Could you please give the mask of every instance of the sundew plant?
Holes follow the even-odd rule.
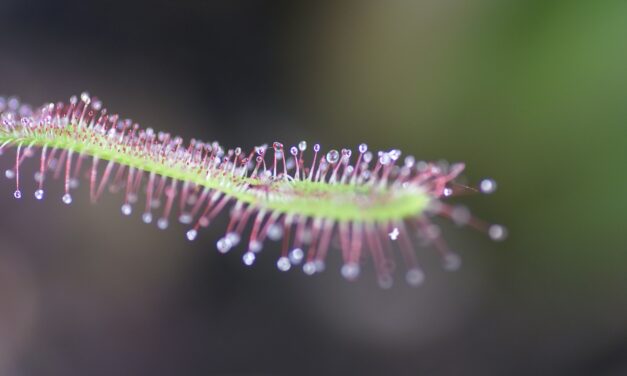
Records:
[[[373,263],[379,284],[384,288],[392,286],[394,270],[403,265],[405,280],[415,287],[425,279],[413,246],[419,239],[433,246],[440,255],[445,270],[455,270],[461,265],[460,257],[449,248],[431,218],[437,216],[448,218],[460,225],[468,225],[486,233],[494,240],[503,240],[507,233],[502,225],[489,224],[476,218],[464,207],[446,204],[446,198],[468,191],[493,192],[497,184],[491,179],[482,180],[476,189],[454,182],[464,169],[464,164],[431,163],[417,160],[411,156],[402,157],[400,149],[372,153],[364,143],[354,151],[347,149],[323,151],[319,144],[309,145],[304,141],[288,148],[279,142],[258,146],[247,152],[241,148],[225,149],[216,142],[204,142],[194,138],[185,143],[182,138],[148,128],[143,129],[137,124],[105,109],[99,99],[84,93],[66,102],[48,103],[34,110],[14,97],[0,99],[0,153],[14,157],[14,165],[4,173],[15,184],[14,199],[23,199],[24,165],[33,165],[35,186],[32,193],[37,200],[46,199],[45,184],[49,178],[61,179],[64,185],[63,204],[73,203],[72,192],[83,178],[88,181],[91,201],[96,203],[106,189],[112,192],[123,192],[122,214],[127,216],[138,210],[144,223],[154,223],[163,230],[175,219],[189,227],[186,236],[191,241],[222,212],[228,212],[230,218],[224,236],[216,241],[217,250],[223,254],[240,247],[244,264],[251,267],[259,255],[267,238],[281,243],[281,251],[276,264],[279,270],[287,271],[299,265],[308,276],[323,271],[327,253],[338,248],[342,258],[341,275],[349,280],[357,279],[366,259]]]

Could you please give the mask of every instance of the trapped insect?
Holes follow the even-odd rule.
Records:
[[[70,98],[69,102],[48,103],[34,110],[14,97],[0,99],[0,155],[11,149],[15,151],[13,167],[4,172],[15,184],[14,199],[22,199],[23,164],[34,158],[35,199],[40,200],[46,198],[44,186],[49,177],[62,179],[64,183],[63,203],[72,204],[72,190],[77,188],[82,177],[88,179],[91,202],[97,202],[107,186],[111,192],[124,191],[124,200],[120,210],[125,216],[140,210],[142,220],[166,230],[172,217],[189,227],[186,236],[191,241],[221,212],[230,211],[230,219],[224,236],[216,241],[218,252],[227,253],[242,243],[244,264],[251,266],[259,256],[266,238],[281,242],[281,253],[277,262],[278,269],[285,272],[298,265],[309,275],[325,270],[325,261],[333,240],[337,240],[342,259],[341,274],[348,280],[356,280],[366,258],[372,261],[380,286],[391,287],[398,258],[403,260],[406,282],[414,286],[423,283],[424,275],[413,247],[416,235],[431,244],[439,253],[445,269],[456,270],[461,262],[458,254],[451,251],[430,217],[443,216],[461,225],[469,225],[488,234],[494,241],[506,238],[506,229],[500,225],[486,223],[472,216],[466,208],[444,203],[448,197],[470,190],[492,193],[497,185],[491,178],[481,181],[477,189],[458,184],[453,181],[465,169],[463,164],[428,163],[409,156],[401,159],[401,150],[370,152],[366,144],[359,145],[355,153],[348,149],[322,151],[317,143],[310,149],[305,141],[287,148],[280,143],[258,146],[247,152],[239,148],[225,149],[215,142],[190,141],[148,128],[143,129],[129,119],[123,119],[103,108],[101,100],[84,93]]]

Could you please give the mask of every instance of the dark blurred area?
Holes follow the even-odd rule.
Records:
[[[0,183],[0,263],[0,375],[627,375],[627,250],[625,232],[625,173],[627,129],[627,1],[617,1],[459,0],[330,2],[198,1],[0,1],[0,95],[16,95],[33,104],[61,100],[85,90],[101,98],[109,109],[156,129],[247,148],[276,140],[292,145],[303,139],[331,148],[353,147],[364,141],[373,149],[399,148],[422,159],[465,161],[469,183],[491,175],[500,185],[492,197],[472,196],[459,200],[481,217],[508,225],[511,237],[498,245],[471,230],[445,226],[448,240],[463,256],[465,265],[457,274],[442,271],[432,249],[418,249],[428,275],[425,284],[416,290],[399,282],[389,291],[380,290],[371,271],[354,284],[341,280],[339,257],[331,256],[327,272],[310,278],[300,271],[277,272],[278,244],[268,245],[253,268],[243,267],[239,251],[219,256],[214,247],[227,222],[223,215],[193,243],[186,241],[182,225],[162,231],[120,214],[121,196],[109,195],[96,207],[89,204],[85,186],[71,207],[61,204],[61,184],[51,184],[50,200],[13,200],[11,182]],[[11,162],[10,156],[0,158],[2,172]]]

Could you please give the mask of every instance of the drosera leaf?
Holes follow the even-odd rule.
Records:
[[[229,211],[230,217],[225,236],[216,241],[217,250],[224,254],[242,243],[244,250],[242,260],[246,266],[252,266],[262,250],[266,238],[281,242],[281,253],[276,264],[279,270],[287,271],[299,265],[309,275],[324,271],[327,252],[337,243],[343,260],[340,272],[348,281],[357,279],[365,259],[371,259],[379,282],[383,288],[391,287],[397,258],[404,260],[406,282],[413,286],[420,285],[425,278],[413,246],[415,234],[432,244],[439,253],[445,270],[457,270],[462,263],[459,255],[450,250],[431,217],[441,215],[460,225],[468,225],[486,233],[494,240],[503,240],[508,233],[504,226],[486,223],[472,216],[466,208],[445,203],[449,197],[462,193],[474,192],[493,193],[497,184],[491,179],[482,180],[476,189],[454,182],[464,169],[464,164],[429,163],[408,156],[401,160],[401,151],[396,149],[371,153],[366,144],[360,144],[355,154],[349,149],[322,151],[320,144],[314,144],[310,153],[306,141],[287,148],[279,142],[258,146],[247,152],[239,148],[225,149],[216,142],[205,142],[193,139],[186,143],[180,137],[146,128],[108,112],[99,99],[85,93],[70,98],[69,102],[48,103],[36,109],[21,103],[16,97],[0,98],[0,155],[9,150],[15,150],[14,167],[5,171],[5,177],[15,181],[14,199],[22,199],[22,167],[28,159],[35,159],[35,199],[46,199],[44,184],[48,178],[62,179],[64,184],[63,203],[72,204],[72,193],[83,176],[88,179],[91,202],[97,202],[107,186],[111,192],[124,192],[121,214],[130,216],[136,208],[141,211],[142,220],[166,230],[172,217],[189,227],[186,236],[191,242],[220,212]]]

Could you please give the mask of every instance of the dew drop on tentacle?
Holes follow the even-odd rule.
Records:
[[[142,218],[143,222],[147,224],[151,223],[153,218],[152,213],[148,212],[146,212],[142,214]]]
[[[448,271],[458,271],[461,266],[462,262],[461,258],[458,254],[450,252],[449,252],[444,255],[442,260],[443,268]]]
[[[268,229],[267,235],[269,239],[275,241],[280,240],[283,234],[283,228],[277,224],[272,224]]]
[[[341,269],[341,275],[346,279],[350,281],[356,280],[360,272],[360,268],[359,264],[350,262],[345,264],[344,264]]]
[[[377,280],[379,285],[382,289],[390,289],[393,285],[394,281],[391,275],[387,274],[383,274],[379,276]]]
[[[461,226],[465,225],[471,220],[472,216],[469,209],[464,206],[455,206],[452,210],[450,214],[451,218],[456,225]]]
[[[407,271],[405,275],[405,279],[407,283],[411,286],[417,286],[421,285],[424,281],[425,278],[424,273],[421,269],[417,268],[412,268]]]
[[[15,190],[13,195],[15,199],[19,199],[23,196],[22,195],[20,190]]]
[[[41,189],[37,189],[34,193],[35,198],[38,200],[42,200],[44,196],[44,191]]]
[[[384,152],[380,152],[379,159],[379,163],[384,166],[388,165],[392,160],[389,153]]]
[[[169,223],[167,218],[159,218],[157,222],[157,227],[162,230],[164,230],[168,228]]]
[[[288,255],[288,257],[292,265],[298,265],[302,262],[304,257],[305,257],[305,253],[302,249],[298,248],[293,248]]]
[[[303,265],[303,272],[308,275],[313,275],[316,271],[316,267],[314,263],[315,262],[309,261]]]
[[[222,237],[224,238],[221,238],[217,241],[216,246],[219,252],[225,254],[223,253],[227,253],[231,248],[231,242],[227,239],[229,238]]]
[[[250,266],[254,263],[256,257],[254,253],[250,251],[247,251],[242,257],[242,259],[245,265]]]
[[[507,235],[507,230],[504,226],[496,224],[494,224],[490,226],[488,230],[488,234],[492,240],[499,241],[506,239]]]
[[[480,191],[485,194],[490,194],[495,192],[497,187],[497,186],[496,182],[492,179],[484,179],[480,182],[479,187]]]
[[[63,204],[64,202],[67,206],[68,205],[72,203],[72,196],[68,193],[67,193],[63,195],[62,198]]]
[[[192,222],[193,218],[192,218],[191,214],[187,213],[182,213],[179,217],[178,219],[181,224],[189,224]]]
[[[189,241],[194,241],[197,236],[197,230],[195,229],[191,229],[187,231],[186,236]]]
[[[326,159],[328,163],[333,164],[337,163],[338,162],[340,158],[340,154],[337,150],[333,149],[326,154]]]
[[[127,216],[131,215],[132,211],[132,208],[130,204],[126,203],[122,205],[121,210],[122,213]]]
[[[291,265],[290,261],[288,257],[282,256],[277,261],[277,268],[281,271],[289,271],[291,267]]]
[[[262,243],[261,242],[257,240],[254,240],[250,242],[249,247],[249,251],[255,253],[257,253],[261,251],[263,247]]]

